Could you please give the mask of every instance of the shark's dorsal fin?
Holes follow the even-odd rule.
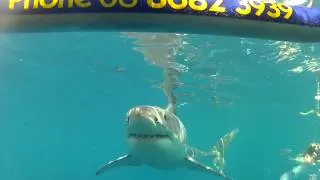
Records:
[[[123,166],[139,166],[140,164],[134,160],[134,159],[131,155],[127,154],[122,156],[121,156],[114,160],[108,162],[101,167],[96,171],[96,175],[99,175],[111,169]]]
[[[168,68],[164,70],[165,78],[163,85],[163,90],[168,100],[168,104],[166,108],[166,110],[174,114],[176,114],[176,98],[174,95],[174,89],[178,87],[178,79],[180,75],[180,73],[176,70],[172,68]]]
[[[175,105],[174,105],[170,103],[169,103],[167,107],[166,106],[166,111],[168,111],[174,114],[176,114],[176,109]]]
[[[206,166],[198,162],[194,159],[193,158],[188,156],[188,157],[185,158],[185,167],[191,170],[199,171],[208,173],[212,174],[216,176],[222,177],[227,180],[232,180],[232,178],[225,175],[223,173],[216,170],[208,166]]]

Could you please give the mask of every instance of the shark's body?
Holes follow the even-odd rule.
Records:
[[[121,156],[114,160],[109,162],[97,170],[96,174],[98,175],[110,169],[123,166],[137,166],[146,165],[158,169],[171,169],[182,168],[184,167],[193,170],[205,172],[227,179],[232,179],[226,176],[221,170],[219,171],[198,162],[195,158],[200,151],[197,152],[195,148],[190,148],[187,143],[187,132],[185,127],[178,117],[175,114],[172,107],[170,106],[166,109],[154,106],[138,106],[129,110],[127,114],[126,125],[127,140],[128,150],[128,154]],[[236,134],[238,131],[237,128],[219,141],[220,146],[214,148],[224,151],[224,149]],[[218,152],[219,161],[224,162],[224,152]],[[212,156],[213,152],[208,154]]]

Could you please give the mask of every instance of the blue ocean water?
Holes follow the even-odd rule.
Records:
[[[94,172],[104,163],[126,153],[125,134],[124,128],[125,114],[131,107],[143,104],[166,107],[167,100],[161,88],[156,88],[163,79],[162,69],[150,63],[141,53],[134,50],[136,40],[127,38],[118,32],[82,33],[21,34],[0,34],[0,180],[68,180],[72,179],[83,180],[120,179],[167,179],[204,180],[219,179],[207,174],[180,169],[171,171],[158,170],[147,167],[126,167],[115,169],[97,177]],[[307,66],[309,62],[318,62],[320,44],[305,44],[259,40],[233,37],[188,35],[183,37],[185,43],[178,53],[177,61],[187,69],[181,76],[181,81],[184,85],[178,90],[179,116],[187,128],[190,144],[204,150],[209,150],[222,135],[234,128],[239,128],[240,132],[227,149],[226,160],[226,173],[236,179],[243,180],[270,180],[279,179],[280,175],[294,166],[294,162],[289,160],[287,156],[282,154],[283,149],[291,149],[294,155],[304,151],[307,146],[319,136],[319,119],[311,116],[302,116],[298,113],[315,108],[316,73],[305,71],[299,74],[287,71],[301,65]]]

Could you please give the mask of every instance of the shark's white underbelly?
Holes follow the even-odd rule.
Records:
[[[156,168],[161,169],[175,168],[181,166],[184,161],[183,161],[186,156],[186,149],[185,145],[178,142],[174,142],[167,138],[160,139],[146,140],[145,139],[141,140],[134,138],[128,138],[128,143],[129,153],[135,158],[143,164]]]

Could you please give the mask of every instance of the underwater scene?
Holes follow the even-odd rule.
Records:
[[[104,180],[109,179],[196,180],[320,180],[320,44],[270,40],[256,38],[213,35],[155,32],[126,32],[116,31],[84,32],[70,32],[0,33],[0,180]],[[313,0],[289,0],[282,3],[311,7],[319,7],[320,3]]]

